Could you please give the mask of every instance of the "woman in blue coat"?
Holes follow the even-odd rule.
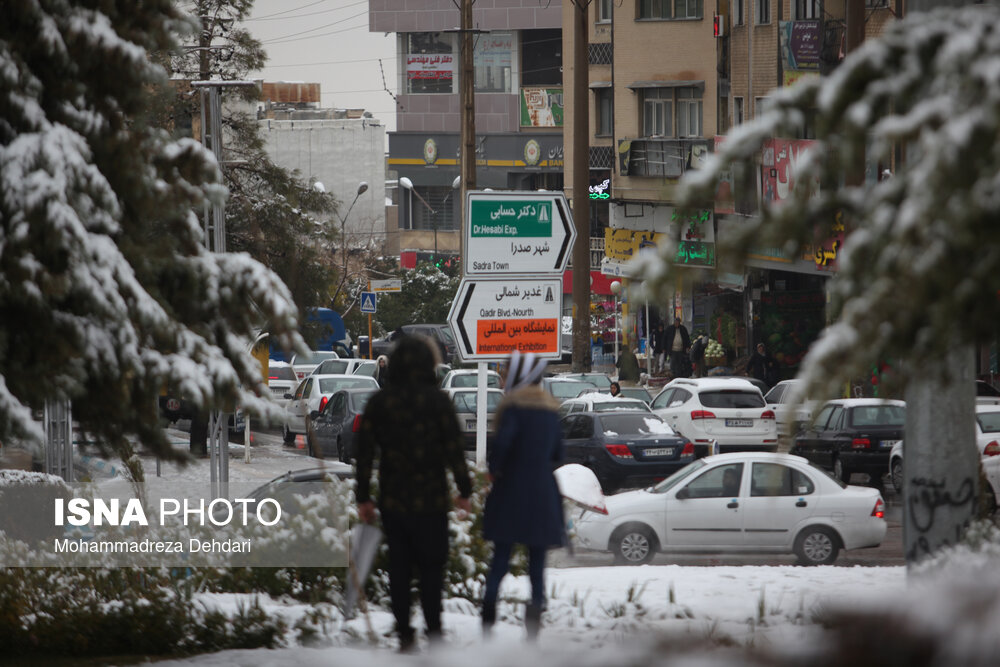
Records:
[[[484,536],[494,543],[494,555],[486,581],[483,604],[483,632],[488,634],[496,618],[496,602],[500,582],[508,570],[513,544],[519,543],[527,546],[532,597],[525,613],[525,622],[529,639],[537,638],[544,604],[544,568],[547,549],[565,544],[565,528],[560,493],[553,473],[554,465],[563,460],[562,434],[558,414],[559,403],[539,386],[546,363],[532,355],[515,352],[511,357],[506,380],[506,395],[498,408],[496,436],[489,458],[489,470],[492,487],[485,506]]]

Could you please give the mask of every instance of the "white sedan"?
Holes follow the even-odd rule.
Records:
[[[1000,405],[980,403],[976,405],[975,414],[977,445],[986,477],[990,484],[989,500],[996,508],[996,499],[1000,497]],[[890,453],[889,466],[890,479],[897,493],[902,493],[903,475],[903,440],[895,444]]]
[[[283,427],[283,437],[286,444],[294,443],[296,434],[305,434],[309,414],[314,411],[321,411],[332,394],[342,389],[365,388],[380,389],[377,381],[371,376],[331,374],[327,375],[309,375],[299,385],[286,406],[285,423]]]
[[[878,546],[885,536],[884,503],[878,489],[844,484],[800,457],[784,454],[749,452],[710,456],[694,461],[654,487],[606,497],[607,514],[585,510],[575,523],[576,539],[581,548],[613,552],[616,562],[636,565],[649,562],[657,552],[707,552],[795,553],[802,564],[815,565],[834,563],[839,551]]]

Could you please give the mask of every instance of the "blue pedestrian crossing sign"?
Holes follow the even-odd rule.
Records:
[[[376,294],[373,292],[361,292],[361,312],[364,313],[372,314],[376,313]]]

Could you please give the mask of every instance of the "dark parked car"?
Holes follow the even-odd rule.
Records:
[[[578,463],[592,469],[606,494],[622,489],[644,487],[663,479],[694,460],[694,446],[685,438],[675,433],[668,424],[654,414],[636,411],[632,412],[592,412],[572,413],[562,419],[566,463]]]
[[[440,350],[442,363],[450,363],[457,359],[457,346],[449,326],[445,324],[407,324],[400,327],[391,333],[384,339],[372,341],[372,357],[376,358],[380,355],[389,355],[394,347],[397,339],[402,335],[423,335],[436,342]]]
[[[370,397],[376,393],[378,389],[368,388],[355,388],[336,391],[326,403],[322,411],[314,411],[310,413],[306,438],[308,455],[322,458],[331,458],[335,456],[341,461],[348,462],[355,457],[355,435],[359,430],[361,416]]]
[[[476,447],[478,408],[477,389],[453,388],[445,390],[449,395],[453,403],[464,440],[466,450],[474,451]],[[488,450],[492,449],[495,433],[495,414],[504,395],[502,390],[494,388],[488,388],[486,397],[487,413],[487,421],[486,444]]]
[[[887,471],[892,447],[903,438],[905,419],[905,404],[900,400],[864,399],[840,399],[826,402],[819,411],[812,426],[796,435],[790,453],[801,456],[833,473],[836,477],[847,484],[854,472],[868,474],[872,483],[880,487],[882,475]]]

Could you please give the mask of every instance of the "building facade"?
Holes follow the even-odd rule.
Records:
[[[369,30],[395,34],[397,38],[397,131],[389,134],[388,178],[397,181],[398,230],[388,230],[397,236],[402,265],[411,267],[417,259],[456,255],[460,249],[459,193],[461,113],[459,95],[460,14],[453,0],[410,0],[404,4],[391,0],[369,0]],[[563,101],[560,2],[540,3],[535,0],[479,0],[473,5],[477,189],[562,190],[564,160],[563,129],[565,106]]]
[[[258,113],[260,135],[267,153],[276,164],[286,169],[297,171],[305,182],[317,183],[341,202],[337,214],[347,217],[342,222],[349,248],[382,247],[392,240],[387,238],[385,192],[386,171],[385,162],[385,125],[362,110],[326,109],[319,108],[319,84],[281,83],[262,84],[263,103]],[[356,196],[361,182],[367,183],[369,188],[360,196]]]

